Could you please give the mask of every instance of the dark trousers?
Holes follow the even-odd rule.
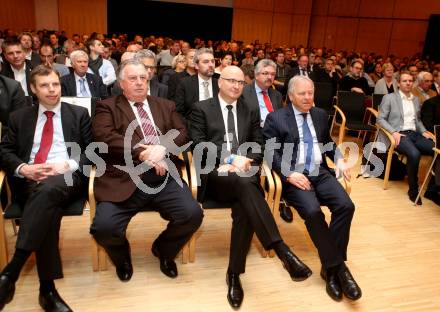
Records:
[[[311,238],[318,251],[321,262],[326,269],[340,264],[347,259],[347,252],[351,223],[355,208],[353,203],[341,185],[327,169],[320,167],[318,176],[309,176],[312,187],[310,191],[305,191],[298,188],[289,183],[283,184],[283,194],[288,203],[294,207],[304,221]],[[331,221],[328,226],[324,214],[321,209],[321,205],[327,206],[331,212]]]
[[[129,245],[126,236],[126,231],[128,224],[132,217],[146,207],[153,209],[158,212],[162,218],[169,221],[167,227],[158,237],[154,243],[158,249],[161,256],[170,259],[174,259],[185,244],[199,227],[203,218],[203,212],[199,204],[194,200],[188,187],[185,183],[182,188],[174,180],[170,178],[163,189],[156,194],[148,194],[139,189],[136,190],[129,199],[119,203],[107,202],[99,202],[96,209],[96,214],[90,231],[98,243],[104,247],[112,261],[117,265],[124,261],[129,254]]]
[[[254,232],[266,250],[270,249],[272,245],[282,240],[270,209],[265,200],[263,191],[260,185],[259,176],[247,177],[240,177],[234,173],[230,173],[226,176],[219,176],[216,169],[208,175],[207,188],[207,195],[217,201],[233,202],[232,209],[232,217],[233,221],[231,233],[230,253],[229,266],[228,271],[232,273],[236,273],[240,274],[245,272],[246,258]]]
[[[53,176],[39,183],[22,180],[14,185],[15,194],[20,189],[20,199],[17,199],[24,207],[16,244],[16,248],[34,252],[36,253],[37,270],[40,280],[51,280],[63,277],[61,260],[59,250],[59,233],[63,209],[75,198],[82,195],[81,193],[83,182],[81,177],[78,173],[73,173],[73,186],[67,186],[63,175]]]
[[[424,137],[420,133],[413,131],[403,131],[399,133],[406,135],[401,138],[399,145],[397,145],[396,150],[400,153],[406,155],[407,159],[407,169],[409,188],[409,193],[417,194],[418,190],[418,172],[421,155],[432,155],[433,153],[434,142]]]

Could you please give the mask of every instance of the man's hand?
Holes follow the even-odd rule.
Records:
[[[350,170],[347,166],[347,162],[343,159],[339,159],[337,162],[336,167],[336,176],[338,179],[341,175],[342,174],[345,180],[350,181],[351,179],[351,174]]]
[[[422,133],[423,136],[428,139],[435,140],[435,136],[431,133],[427,131],[426,131]]]
[[[235,156],[234,161],[233,159],[232,165],[238,169],[240,171],[246,172],[250,170],[251,164],[253,161],[254,160],[243,156]]]
[[[353,87],[352,86],[351,91],[359,93],[363,93],[362,94],[364,93],[362,89],[357,87]]]
[[[222,164],[224,165],[220,165],[217,169],[217,170],[219,173],[232,172],[237,172],[238,170],[237,168],[230,164]]]
[[[393,132],[392,135],[395,140],[396,144],[397,147],[400,143],[401,137],[406,136],[398,132]]]
[[[20,168],[19,173],[27,179],[30,180],[40,182],[51,176],[63,174],[70,169],[68,162],[60,162],[62,163],[46,164],[36,164],[30,165],[26,164]]]
[[[164,146],[160,145],[147,145],[139,144],[140,147],[144,148],[144,152],[143,150],[139,155],[139,159],[143,162],[145,161],[149,161],[154,164],[153,165],[161,161],[165,158],[166,154],[166,149]]]
[[[287,181],[291,184],[302,190],[310,190],[312,186],[310,182],[307,177],[303,174],[298,172],[294,172],[287,177]]]

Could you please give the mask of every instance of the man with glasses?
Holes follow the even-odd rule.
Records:
[[[433,75],[430,73],[425,71],[421,71],[417,76],[417,86],[414,86],[411,93],[419,99],[419,104],[421,105],[427,100],[437,95],[435,91],[431,89],[431,87],[434,81],[433,79]]]
[[[363,66],[363,61],[359,59],[355,59],[351,64],[350,68],[350,72],[340,80],[339,85],[339,89],[342,91],[350,91],[360,93],[367,95],[371,94],[370,88],[367,81],[365,77],[362,76]]]
[[[228,301],[233,308],[240,308],[244,295],[240,280],[239,275],[245,272],[246,258],[254,232],[266,250],[274,249],[286,269],[294,281],[300,281],[308,278],[312,273],[310,269],[298,259],[284,242],[281,237],[269,207],[264,198],[264,193],[261,188],[258,170],[263,160],[262,146],[263,142],[260,125],[260,118],[258,110],[252,108],[241,96],[245,84],[243,71],[236,66],[228,66],[223,70],[219,79],[219,93],[212,98],[195,103],[190,118],[190,136],[193,141],[193,148],[199,144],[215,144],[216,150],[209,149],[201,160],[201,169],[210,161],[215,161],[215,169],[209,173],[201,175],[201,186],[198,193],[201,203],[207,196],[221,202],[232,203],[232,223],[229,266],[227,271]],[[246,144],[253,147],[245,148]]]

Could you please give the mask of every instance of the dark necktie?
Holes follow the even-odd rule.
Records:
[[[145,137],[145,144],[148,145],[156,145],[160,143],[158,137],[154,128],[154,126],[147,113],[143,108],[144,103],[140,102],[136,102],[135,105],[137,109],[139,116],[141,120],[141,124]]]
[[[269,97],[266,91],[261,91],[261,93],[262,93],[265,104],[266,107],[269,113],[273,112],[273,108]]]
[[[54,128],[53,127],[53,120],[54,112],[50,111],[45,111],[44,114],[45,114],[47,118],[43,128],[40,145],[39,149],[35,156],[34,163],[35,164],[41,164],[46,162],[47,158],[48,155],[52,145],[53,139]]]
[[[303,69],[301,69],[302,73],[302,76],[306,76],[306,71]]]
[[[307,122],[307,113],[302,113],[303,118],[304,118],[302,127],[303,133],[304,149],[306,150],[304,151],[305,157],[305,161],[304,174],[308,174],[313,171],[313,167],[314,165],[312,161],[313,159],[313,137]]]
[[[238,148],[238,141],[236,135],[234,117],[232,110],[233,106],[231,105],[227,105],[228,113],[227,123],[228,127],[228,133],[227,133],[231,147],[231,153],[233,154],[237,154]]]

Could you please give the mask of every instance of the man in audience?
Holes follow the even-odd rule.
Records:
[[[340,78],[335,69],[334,59],[330,58],[326,58],[325,65],[323,69],[319,69],[315,70],[312,77],[314,82],[323,83],[331,83],[332,85],[333,91],[333,95],[336,95],[339,78]]]
[[[351,62],[350,68],[350,72],[341,79],[339,83],[339,87],[341,91],[350,91],[360,93],[367,95],[371,94],[370,89],[368,82],[365,77],[362,76],[363,68],[363,63],[360,59],[356,59]]]
[[[167,98],[175,102],[176,102],[176,99],[175,99],[177,87],[180,81],[181,80],[186,77],[195,75],[197,72],[195,68],[194,57],[196,51],[195,49],[191,49],[185,54],[186,58],[186,64],[187,64],[186,68],[183,72],[175,74],[176,75],[171,76],[168,82],[168,91]]]
[[[18,36],[18,40],[19,40],[23,48],[23,50],[25,54],[25,58],[31,62],[31,64],[32,68],[33,68],[40,64],[41,62],[40,58],[37,52],[34,52],[32,48],[33,46],[32,34],[27,32],[23,32]]]
[[[76,50],[71,53],[70,57],[72,64],[73,72],[61,78],[62,90],[62,96],[85,97],[92,97],[104,99],[108,97],[107,89],[99,75],[88,73],[88,63],[89,59],[87,53],[81,50]]]
[[[69,39],[64,42],[63,47],[64,53],[62,54],[57,55],[55,59],[55,62],[66,66],[67,67],[72,67],[71,61],[70,58],[70,54],[75,50],[79,48],[75,43],[73,40]]]
[[[433,83],[433,75],[430,73],[425,71],[421,71],[417,76],[417,86],[414,86],[412,90],[412,94],[418,98],[420,106],[421,104],[422,106],[424,102],[429,99],[437,95],[435,91],[431,89],[431,87]]]
[[[172,61],[174,57],[180,53],[180,42],[178,41],[172,41],[169,45],[169,49],[165,50],[162,50],[157,56],[157,63],[161,66],[165,66],[171,68]]]
[[[285,64],[284,53],[283,51],[278,51],[276,54],[276,75],[274,80],[273,83],[275,87],[281,94],[285,94],[286,93],[286,89],[284,89],[284,85],[289,73],[290,73],[291,69],[290,65]]]
[[[211,77],[214,75],[215,63],[214,56],[212,50],[207,48],[201,48],[196,51],[194,58],[195,67],[197,71],[197,75],[195,75],[181,79],[177,87],[175,100],[177,111],[183,116],[186,121],[188,121],[192,110],[193,104],[199,101],[208,99],[218,94],[218,79]]]
[[[54,69],[59,73],[61,77],[69,74],[69,70],[66,66],[62,64],[54,63],[54,57],[53,48],[49,45],[43,45],[42,47],[41,45],[39,56],[41,59],[42,64],[43,64]]]
[[[309,277],[312,273],[310,269],[298,259],[284,242],[281,237],[269,207],[266,202],[261,188],[259,175],[257,171],[263,160],[263,154],[260,148],[263,144],[260,126],[260,117],[258,111],[254,109],[240,97],[245,83],[243,73],[237,66],[228,66],[223,70],[219,79],[219,93],[213,97],[194,104],[192,113],[190,117],[190,136],[195,146],[209,142],[215,144],[216,150],[204,155],[205,163],[207,158],[215,162],[215,169],[209,173],[201,175],[201,186],[199,190],[199,200],[203,202],[206,197],[211,197],[220,202],[232,202],[232,215],[233,221],[231,235],[230,255],[226,281],[228,286],[227,298],[232,308],[240,308],[244,294],[240,280],[239,275],[245,272],[246,259],[254,231],[266,250],[274,249],[281,261],[293,280],[300,281]],[[255,144],[252,149],[240,148],[238,138],[241,144]],[[201,161],[195,154],[194,161]]]
[[[411,64],[408,66],[408,70],[411,75],[413,78],[414,83],[413,84],[415,87],[417,84],[417,79],[419,71],[417,66],[413,64]]]
[[[284,87],[287,92],[288,89],[288,85],[291,78],[298,75],[310,77],[312,74],[309,67],[308,68],[309,59],[307,55],[303,54],[301,55],[300,55],[297,62],[299,66],[293,67],[286,80],[285,81]]]
[[[56,34],[54,33],[52,33],[49,38],[50,39],[50,43],[54,50],[55,56],[59,56],[58,55],[63,53],[63,48],[60,44],[59,46],[59,40]]]
[[[0,74],[4,75],[9,78],[13,79],[19,82],[26,96],[33,95],[29,82],[30,72],[32,71],[32,67],[30,61],[26,60],[24,52],[20,42],[13,39],[9,40],[5,40],[2,45],[3,53],[5,60],[2,66],[2,70]]]
[[[101,41],[92,38],[88,41],[86,45],[89,50],[89,62],[88,64],[89,68],[88,72],[93,74],[98,75],[102,78],[103,83],[107,86],[112,85],[116,80],[116,76],[115,71],[111,63],[107,60],[102,58],[104,47]]]
[[[434,133],[434,126],[436,125],[440,125],[440,95],[439,95],[432,97],[424,102],[421,108],[421,119],[426,129],[432,133]]]
[[[90,231],[98,243],[103,246],[116,268],[117,275],[121,281],[129,281],[133,272],[129,243],[126,237],[126,229],[131,218],[143,208],[149,207],[159,212],[162,217],[169,221],[167,227],[152,244],[152,252],[160,261],[160,269],[168,277],[175,278],[178,274],[174,259],[201,224],[203,216],[202,209],[192,197],[191,192],[185,183],[179,185],[180,178],[175,176],[177,169],[170,159],[172,151],[181,148],[188,140],[187,132],[180,115],[176,112],[174,103],[165,99],[147,96],[147,86],[148,72],[141,60],[135,58],[121,63],[118,79],[124,94],[98,102],[93,123],[93,134],[96,141],[107,144],[109,153],[102,155],[106,163],[106,172],[95,180],[95,196],[98,203],[94,220]],[[125,141],[130,132],[129,142]],[[137,173],[140,168],[144,174]],[[169,131],[176,132],[170,135]]]
[[[40,282],[39,304],[46,311],[72,311],[59,295],[55,287],[54,280],[63,277],[59,247],[59,233],[63,208],[69,203],[84,195],[85,178],[82,173],[82,167],[88,162],[84,154],[80,155],[79,162],[73,159],[66,141],[77,143],[83,152],[91,141],[91,122],[87,110],[81,107],[60,102],[61,88],[58,73],[51,68],[39,64],[32,72],[30,79],[30,85],[38,100],[38,105],[19,110],[10,115],[9,131],[0,144],[1,163],[8,176],[16,200],[24,207],[20,224],[14,255],[0,275],[0,310],[14,297],[15,284],[24,265],[33,251],[36,255],[37,270]]]
[[[346,167],[343,157],[331,138],[328,126],[328,117],[325,111],[313,106],[314,86],[310,78],[302,76],[296,76],[289,81],[288,94],[292,104],[269,115],[266,119],[263,135],[266,140],[275,138],[277,143],[282,145],[274,151],[272,165],[274,170],[279,174],[283,183],[283,194],[288,203],[294,207],[305,221],[307,229],[318,252],[322,265],[321,276],[326,282],[326,291],[333,300],[341,300],[343,295],[352,300],[358,300],[361,296],[361,290],[345,264],[351,224],[355,208],[353,203],[341,185],[331,173],[326,162],[326,156],[335,161],[337,174],[342,174],[346,179],[350,180],[350,170]],[[320,204],[327,205],[332,214],[330,224],[326,223],[325,216],[321,209]],[[320,152],[320,143],[326,147],[326,151]]]
[[[401,73],[399,81],[399,91],[384,96],[379,108],[379,115],[377,121],[379,125],[392,134],[396,144],[396,150],[407,156],[407,169],[409,189],[408,194],[410,201],[415,202],[419,191],[418,184],[418,172],[420,159],[422,154],[432,155],[432,149],[434,145],[432,135],[427,131],[420,118],[420,104],[417,98],[411,92],[413,85],[413,78],[411,74],[407,73]],[[389,146],[388,140],[379,132],[378,142],[382,142]],[[430,192],[436,193],[434,188],[427,191],[429,198]],[[422,204],[420,197],[417,202],[418,206]]]

